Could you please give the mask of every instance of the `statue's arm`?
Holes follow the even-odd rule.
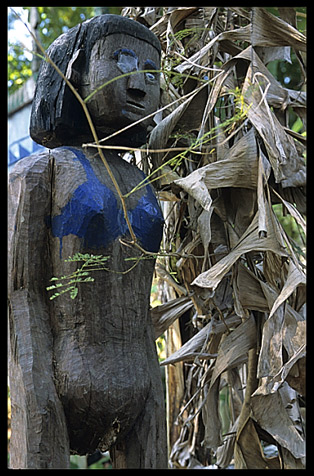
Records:
[[[12,410],[10,452],[10,468],[69,468],[69,448],[67,431],[63,409],[56,392],[53,378],[53,362],[52,333],[48,305],[48,297],[45,289],[51,268],[48,235],[47,220],[50,214],[52,191],[53,162],[48,153],[22,160],[14,167],[10,175],[9,190],[9,358],[9,378]]]

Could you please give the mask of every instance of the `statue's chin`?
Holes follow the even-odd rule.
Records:
[[[102,128],[97,127],[97,132],[98,140],[101,141],[102,145],[118,145],[126,147],[135,148],[139,147],[146,143],[147,135],[147,130],[139,125],[128,129],[126,131],[116,134],[117,128],[114,129],[101,127]],[[80,146],[87,143],[94,143],[95,141],[91,133],[87,135],[86,130],[81,130],[72,131],[60,124],[56,131],[54,131],[50,134],[46,134],[42,137],[38,134],[34,140],[44,146],[49,148],[53,148],[63,146]],[[108,140],[104,141],[101,140],[108,137]],[[109,137],[114,134],[115,134],[113,137]]]
[[[98,128],[97,132],[99,140],[103,139],[108,137],[108,140],[101,142],[105,145],[119,145],[127,147],[139,147],[146,143],[147,134],[147,130],[139,125],[128,129],[125,131],[115,135],[113,137],[109,137],[117,131],[109,128]]]

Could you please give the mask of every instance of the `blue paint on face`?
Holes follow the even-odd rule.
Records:
[[[105,248],[119,237],[128,236],[128,228],[121,205],[111,190],[98,180],[89,161],[81,151],[70,147],[65,147],[72,151],[84,168],[86,175],[86,181],[77,187],[67,204],[63,207],[59,215],[47,219],[45,223],[50,224],[53,236],[58,237],[60,241],[60,259],[62,256],[62,240],[65,235],[73,234],[84,240],[84,247],[95,249]],[[140,243],[147,251],[158,252],[162,235],[163,217],[155,196],[151,188],[148,184],[145,189],[145,193],[140,199],[134,209],[129,210],[129,220]]]
[[[158,69],[156,65],[152,60],[148,59],[145,62],[144,66],[146,67],[144,68],[151,69],[156,69],[156,70]]]
[[[114,57],[117,61],[117,65],[121,72],[123,73],[127,73],[138,70],[138,59],[135,53],[131,50],[124,48],[123,48],[114,52]]]
[[[117,62],[117,66],[123,74],[139,70],[138,63],[138,58],[134,51],[126,48],[120,48],[114,52],[113,57]],[[147,59],[144,64],[144,69],[152,70],[157,70],[157,67],[153,60]],[[150,82],[156,80],[157,78],[154,73],[148,72],[150,73],[146,73],[146,79]]]
[[[137,56],[133,50],[125,48],[121,48],[117,50],[116,50],[113,55],[115,59],[118,59],[119,55],[122,54],[130,55],[134,57],[135,58],[137,58]]]

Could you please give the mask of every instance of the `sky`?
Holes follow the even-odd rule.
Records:
[[[19,43],[23,45],[26,49],[31,50],[32,48],[32,41],[31,36],[26,27],[20,20],[16,19],[13,24],[13,28],[8,31],[8,43]],[[21,7],[8,7],[8,13],[13,10],[20,15],[23,21],[29,25],[28,20],[28,12]],[[28,59],[32,59],[31,53],[25,51],[25,55]]]

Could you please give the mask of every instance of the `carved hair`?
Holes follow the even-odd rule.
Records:
[[[63,145],[77,145],[83,141],[91,139],[90,129],[81,106],[65,82],[51,65],[47,61],[43,61],[40,68],[32,108],[30,126],[30,134],[33,140],[42,145],[51,148]],[[125,17],[110,14],[106,14],[95,17],[76,26],[56,39],[47,50],[48,55],[66,77],[71,78],[72,83],[78,83],[82,72],[88,72],[90,55],[94,45],[100,38],[117,33],[123,33],[144,41],[155,47],[160,56],[161,48],[157,37],[147,28],[143,25]]]

